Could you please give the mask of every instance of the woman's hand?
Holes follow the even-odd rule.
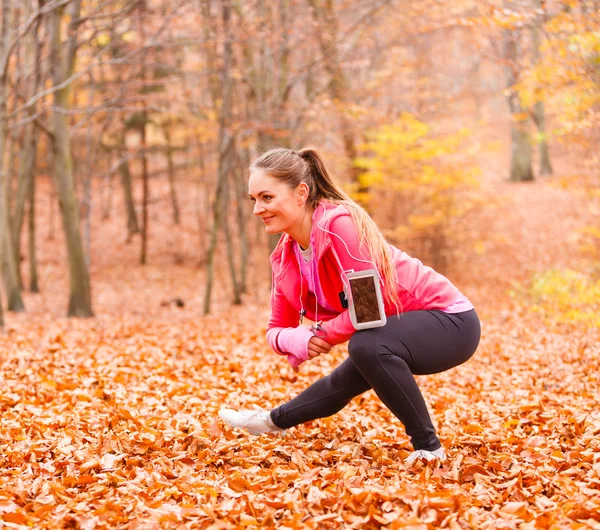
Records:
[[[308,347],[308,354],[310,360],[317,357],[323,353],[329,353],[333,346],[319,337],[314,336],[309,340]]]

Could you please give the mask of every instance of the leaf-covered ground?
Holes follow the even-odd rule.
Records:
[[[483,192],[500,199],[479,221],[488,226],[482,248],[451,276],[478,308],[483,324],[483,338],[476,356],[463,366],[442,374],[418,378],[450,458],[444,463],[404,465],[410,446],[401,426],[370,391],[335,416],[290,429],[285,436],[255,437],[233,430],[214,419],[220,406],[270,408],[291,397],[338,364],[348,352],[342,347],[305,365],[297,376],[266,345],[264,329],[268,314],[266,270],[255,270],[255,293],[242,308],[229,309],[222,301],[213,316],[201,317],[202,276],[190,259],[176,266],[167,261],[174,248],[155,239],[152,266],[135,267],[136,249],[120,244],[119,227],[108,226],[99,241],[93,270],[96,319],[63,319],[65,296],[58,241],[47,242],[41,255],[44,295],[27,295],[28,315],[7,314],[7,331],[0,335],[0,517],[5,527],[68,528],[414,528],[600,528],[600,339],[599,332],[579,324],[555,324],[530,310],[528,297],[507,294],[516,281],[526,284],[534,273],[553,267],[579,267],[573,232],[587,220],[585,197],[541,183],[519,186],[497,183]],[[177,296],[186,302],[184,309],[167,302]]]

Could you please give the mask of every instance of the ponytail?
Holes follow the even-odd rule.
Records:
[[[309,195],[309,206],[315,208],[321,199],[326,199],[332,201],[351,201],[350,197],[348,196],[334,184],[322,160],[315,149],[306,148],[296,153],[308,163],[307,169],[308,177],[306,180],[309,185],[310,192]]]

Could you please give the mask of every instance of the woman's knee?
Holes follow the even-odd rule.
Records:
[[[377,335],[370,330],[363,330],[355,333],[350,339],[348,347],[349,355],[356,367],[358,367],[367,365],[373,362],[373,358],[375,354]]]

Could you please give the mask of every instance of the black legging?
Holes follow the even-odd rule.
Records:
[[[415,449],[436,450],[441,446],[422,395],[413,376],[430,374],[442,372],[465,362],[474,354],[480,339],[480,323],[475,310],[452,314],[436,310],[406,312],[398,316],[389,317],[386,326],[355,332],[349,343],[349,357],[330,374],[318,380],[292,400],[274,409],[271,413],[272,420],[278,427],[287,428],[312,420],[333,415],[349,403],[351,399],[372,388],[381,400],[403,424]]]

